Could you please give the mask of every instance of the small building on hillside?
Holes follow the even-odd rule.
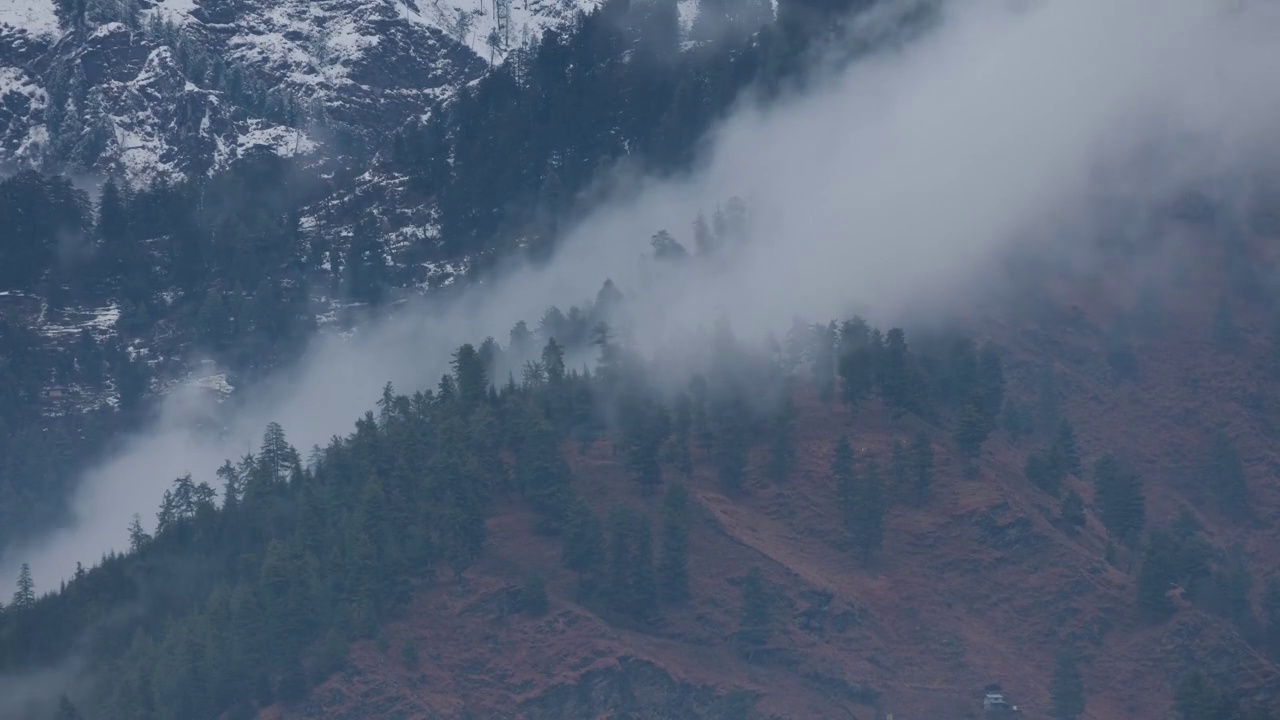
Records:
[[[991,684],[985,688],[983,700],[983,709],[988,717],[995,718],[1014,717],[1020,715],[1018,707],[1009,703],[1004,694],[1001,687],[997,684]]]

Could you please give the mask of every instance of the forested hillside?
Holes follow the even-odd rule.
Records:
[[[776,223],[794,210],[783,198],[728,197],[678,225],[583,240],[571,233],[633,185],[669,183],[689,193],[713,132],[733,115],[795,103],[868,54],[882,62],[942,22],[938,3],[857,0],[90,0],[0,9],[0,560],[40,551],[39,540],[73,519],[68,504],[84,474],[172,419],[162,411],[179,388],[203,388],[204,433],[227,433],[238,409],[304,370],[323,346],[365,340],[361,332],[391,319],[421,323],[450,372],[420,387],[387,385],[353,427],[314,447],[294,447],[289,428],[270,421],[259,442],[216,467],[189,467],[157,505],[136,507],[127,548],[93,547],[63,580],[23,563],[0,607],[0,720],[1026,718],[1261,720],[1280,716],[1280,239],[1279,186],[1261,173],[1241,178],[1192,153],[1220,176],[1146,193],[1089,175],[1104,196],[1082,221],[1037,220],[1020,246],[980,255],[985,266],[966,291],[873,282],[886,257],[926,224],[838,226],[840,213],[797,197],[849,202],[945,185],[945,198],[921,192],[918,217],[972,201],[964,186],[984,182],[961,117],[915,117],[930,94],[869,94],[890,118],[962,146],[935,185],[887,177],[899,162],[935,179],[916,148],[866,148],[888,194],[793,177],[792,202],[818,216],[811,224]],[[922,301],[794,320],[786,331],[694,312],[744,295],[658,307],[676,287],[715,295],[748,260],[773,259],[798,296],[815,292],[795,270],[823,263],[849,275],[841,308],[867,297],[858,281]],[[596,296],[545,309],[503,284],[520,273],[570,267]],[[788,255],[822,247],[776,231],[790,226],[859,249],[788,266]],[[640,268],[625,281],[576,256],[608,243]],[[464,317],[489,329],[454,348],[431,334]],[[876,130],[846,104],[820,122]],[[477,308],[489,296],[518,304],[498,324]],[[968,260],[939,243],[929,250],[958,267]],[[1061,194],[1024,177],[1028,196]],[[405,361],[427,369],[438,359],[420,352]]]
[[[546,257],[557,234],[603,189],[591,183],[615,162],[665,172],[690,162],[699,138],[752,82],[772,87],[802,78],[799,58],[846,5],[784,4],[777,25],[763,5],[741,15],[736,8],[707,3],[694,23],[681,26],[676,1],[630,3],[616,0],[584,13],[566,11],[562,22],[511,46],[507,61],[454,93],[430,97],[394,132],[371,127],[386,120],[386,108],[358,112],[348,107],[340,123],[325,103],[265,92],[262,68],[210,65],[220,41],[193,22],[176,25],[163,4],[150,9],[129,3],[65,10],[63,39],[41,56],[25,35],[11,37],[28,68],[71,86],[49,96],[72,109],[116,97],[112,77],[101,75],[116,53],[151,63],[158,53],[216,102],[271,114],[311,106],[330,142],[312,153],[285,152],[270,143],[250,143],[213,166],[182,150],[173,157],[206,170],[136,174],[111,148],[70,139],[52,143],[37,166],[0,181],[0,215],[7,229],[0,247],[4,294],[0,299],[0,319],[15,329],[5,394],[22,399],[3,410],[39,423],[39,441],[5,440],[0,492],[0,546],[61,520],[70,483],[105,431],[91,430],[84,444],[67,441],[81,433],[77,412],[124,413],[107,424],[131,428],[155,398],[178,381],[195,379],[222,388],[236,388],[292,360],[316,330],[342,331],[373,308],[444,287],[514,254]],[[236,379],[201,377],[190,361],[210,358]],[[180,99],[160,90],[142,97],[168,114]],[[67,176],[98,171],[103,183],[91,194]],[[276,121],[320,133],[306,112]],[[217,11],[247,22],[255,10],[233,3]],[[319,95],[329,103],[352,85],[342,84]],[[124,24],[111,13],[142,13]],[[402,103],[405,94],[386,89],[384,95]],[[75,450],[45,453],[50,444]],[[70,321],[96,313],[94,323]],[[23,367],[22,355],[42,358]],[[51,386],[61,398],[47,401]]]
[[[1047,275],[1036,315],[1012,314],[977,339],[973,320],[907,337],[857,319],[796,325],[785,338],[759,344],[738,339],[725,321],[689,339],[676,355],[643,355],[627,342],[627,296],[607,282],[593,303],[515,326],[504,345],[491,338],[453,353],[453,372],[428,391],[399,395],[390,387],[354,431],[305,457],[272,425],[259,449],[216,472],[222,487],[178,477],[158,510],[154,537],[135,523],[131,551],[82,570],[57,593],[37,598],[25,573],[1,620],[6,673],[74,662],[84,675],[62,701],[61,717],[593,717],[605,711],[698,717],[815,717],[893,711],[897,717],[974,706],[985,682],[999,682],[1037,716],[1193,719],[1271,717],[1280,678],[1275,661],[1280,577],[1266,563],[1275,488],[1250,468],[1255,456],[1276,457],[1270,432],[1210,430],[1231,404],[1208,406],[1183,428],[1198,459],[1183,459],[1144,433],[1113,428],[1110,417],[1140,429],[1178,400],[1165,376],[1193,372],[1194,351],[1232,366],[1273,353],[1248,337],[1259,307],[1228,296],[1208,323],[1177,295],[1149,292],[1133,312],[1115,298],[1075,308],[1061,305],[1074,280]],[[1104,343],[1091,338],[1116,313],[1144,312],[1134,335]],[[679,263],[707,262],[659,233],[653,246]],[[1201,290],[1230,275],[1230,263],[1196,279]],[[1204,470],[1185,480],[1178,466],[1190,461]],[[582,370],[564,358],[593,355]]]

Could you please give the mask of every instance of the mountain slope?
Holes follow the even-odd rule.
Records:
[[[744,497],[727,496],[716,481],[714,457],[696,452],[691,484],[698,508],[691,538],[692,602],[663,609],[660,622],[636,626],[579,605],[573,572],[560,568],[559,542],[530,532],[537,519],[519,505],[505,506],[489,522],[490,549],[464,582],[424,590],[381,637],[354,647],[351,669],[331,679],[298,705],[279,709],[279,717],[377,717],[393,708],[409,717],[595,717],[620,711],[661,718],[678,696],[691,717],[719,717],[697,693],[747,692],[763,717],[979,717],[982,687],[997,681],[1030,718],[1048,718],[1054,656],[1067,648],[1082,657],[1090,718],[1168,718],[1176,685],[1189,670],[1203,670],[1265,707],[1280,699],[1280,667],[1253,621],[1224,618],[1211,587],[1163,622],[1145,618],[1135,600],[1143,551],[1113,545],[1102,522],[1091,470],[1066,483],[1086,499],[1086,525],[1077,532],[1061,519],[1060,501],[1026,480],[1022,463],[1040,441],[1000,432],[988,442],[973,477],[945,428],[873,407],[857,412],[820,401],[806,383],[796,395],[796,465],[785,483],[767,480],[767,449],[754,449]],[[1185,284],[1159,293],[1160,324],[1135,324],[1136,379],[1121,379],[1107,357],[1107,327],[1153,302],[1130,289],[1146,255],[1092,276],[1065,274],[1045,284],[1031,315],[998,303],[970,321],[1005,348],[1011,400],[1025,408],[1043,404],[1046,371],[1076,432],[1085,467],[1114,452],[1137,464],[1146,480],[1148,527],[1166,526],[1189,509],[1217,552],[1240,546],[1256,579],[1249,603],[1257,608],[1264,579],[1277,577],[1279,490],[1271,470],[1280,459],[1280,437],[1268,419],[1280,386],[1258,368],[1270,367],[1274,353],[1266,300],[1232,300],[1243,345],[1227,351],[1214,339],[1215,313],[1200,301],[1241,287],[1211,234],[1182,228],[1182,258],[1166,270]],[[830,460],[837,440],[848,431],[859,458],[877,460],[887,476],[894,439],[908,440],[922,429],[933,438],[937,468],[932,497],[924,507],[913,507],[910,487],[892,487],[884,552],[867,568],[847,548]],[[618,505],[638,507],[658,526],[663,501],[639,495],[620,448],[599,442],[586,451],[567,445],[580,492],[602,516]],[[1204,469],[1213,432],[1227,427],[1244,458],[1254,517],[1244,525],[1222,511]],[[740,585],[749,567],[760,566],[774,595],[775,631],[767,646],[744,657],[734,639],[742,609]],[[547,617],[521,614],[521,588],[532,570],[544,575],[552,601]],[[410,667],[401,655],[406,643],[422,656]]]
[[[60,30],[50,0],[8,9],[0,18],[1,107],[0,163],[66,166],[96,173],[115,172],[136,183],[187,178],[219,170],[251,146],[265,146],[284,154],[313,151],[340,138],[366,146],[455,92],[515,48],[532,43],[547,29],[564,27],[593,3],[454,5],[439,0],[420,6],[410,0],[341,0],[275,3],[178,0],[91,4],[83,17]]]

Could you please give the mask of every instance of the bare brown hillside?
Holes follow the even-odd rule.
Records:
[[[1164,720],[1171,716],[1172,683],[1191,667],[1201,667],[1262,698],[1280,695],[1280,666],[1249,645],[1231,623],[1192,604],[1180,608],[1173,619],[1156,627],[1140,619],[1133,603],[1138,556],[1122,549],[1108,564],[1105,532],[1091,510],[1086,529],[1073,535],[1058,521],[1059,503],[1023,479],[1022,462],[1038,440],[1015,444],[1001,431],[986,443],[977,477],[966,477],[946,427],[930,427],[911,417],[895,420],[873,406],[854,416],[840,404],[824,405],[804,386],[797,392],[798,465],[785,485],[763,481],[763,453],[753,463],[750,493],[733,500],[720,493],[708,461],[699,457],[691,485],[699,505],[690,569],[694,600],[680,607],[664,607],[660,624],[639,629],[616,623],[574,603],[575,575],[559,566],[559,543],[531,532],[532,517],[516,504],[501,509],[489,523],[488,551],[461,586],[447,581],[420,592],[402,619],[384,628],[384,641],[358,644],[349,673],[332,677],[295,708],[273,708],[272,718],[619,718],[734,717],[734,701],[754,695],[759,718],[980,718],[982,687],[997,681],[1029,720],[1047,718],[1054,653],[1066,643],[1081,653],[1090,719]],[[1148,528],[1165,523],[1184,507],[1194,511],[1215,546],[1244,543],[1256,583],[1280,571],[1280,487],[1274,479],[1280,456],[1280,382],[1272,371],[1270,305],[1259,298],[1229,298],[1241,344],[1227,351],[1214,338],[1215,310],[1228,282],[1219,250],[1176,253],[1161,270],[1158,319],[1127,331],[1138,371],[1126,380],[1106,360],[1107,337],[1121,317],[1133,321],[1140,299],[1139,284],[1123,266],[1087,279],[1062,276],[1041,286],[1037,301],[1018,308],[989,307],[974,323],[1005,348],[1010,396],[1031,403],[1047,370],[1060,388],[1087,466],[1107,451],[1132,459],[1145,477]],[[877,457],[884,468],[893,438],[908,439],[923,427],[932,433],[937,459],[933,498],[917,509],[895,490],[882,553],[868,568],[845,546],[829,466],[836,439],[847,432],[859,457]],[[1247,467],[1254,518],[1246,524],[1231,523],[1216,511],[1197,475],[1211,432],[1221,427],[1235,437]],[[625,503],[659,518],[661,498],[643,498],[605,441],[582,452],[568,446],[580,493],[600,512]],[[766,649],[744,658],[731,639],[740,615],[740,582],[750,567],[760,566],[775,595],[776,632]],[[532,567],[547,577],[551,612],[535,619],[513,611],[519,586]],[[400,650],[408,640],[421,654],[417,668],[409,668]],[[1092,482],[1077,477],[1068,482],[1091,503]]]

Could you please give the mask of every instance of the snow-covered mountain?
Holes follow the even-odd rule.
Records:
[[[321,152],[339,137],[374,149],[389,132],[480,75],[523,43],[533,42],[549,28],[562,27],[599,0],[89,0],[82,17],[59,22],[54,0],[0,0],[0,164],[40,166],[121,175],[139,183],[163,176],[174,178],[215,171],[251,147],[268,147],[281,154]]]

